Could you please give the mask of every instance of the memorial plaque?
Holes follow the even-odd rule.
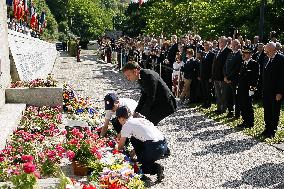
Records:
[[[46,78],[49,73],[51,73],[57,56],[57,53],[55,45],[38,39],[37,38],[33,38],[27,35],[10,30],[9,29],[8,34],[9,46],[14,60],[15,66],[19,76],[20,80],[25,81],[30,81],[34,79],[41,78]]]

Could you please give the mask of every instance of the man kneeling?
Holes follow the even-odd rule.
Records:
[[[141,167],[144,174],[150,174],[152,175],[157,174],[157,182],[161,182],[164,177],[163,170],[164,172],[164,167],[154,161],[161,159],[168,149],[166,141],[162,133],[148,120],[144,118],[133,118],[129,110],[126,106],[122,106],[117,109],[116,115],[121,125],[122,125],[121,136],[118,147],[119,150],[122,150],[124,147],[126,139],[131,137],[130,141],[135,151],[137,158],[138,162],[141,163]]]

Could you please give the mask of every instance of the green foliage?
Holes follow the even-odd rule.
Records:
[[[142,33],[159,35],[163,32],[166,36],[174,33],[178,35],[184,34],[190,31],[197,33],[208,39],[223,35],[232,36],[234,29],[238,29],[243,36],[246,35],[250,38],[259,34],[259,17],[261,0],[253,0],[249,1],[241,0],[190,0],[149,0],[139,8],[137,4],[130,4],[125,14],[127,18],[126,21],[122,24],[121,28],[125,28],[124,32],[129,33],[127,28],[135,26],[136,36]],[[284,0],[277,0],[275,1],[268,1],[265,11],[265,28],[264,28],[266,40],[270,31],[274,30],[283,36],[284,26],[282,23],[284,18]],[[137,9],[139,12],[139,16],[136,15]],[[133,24],[133,20],[136,20],[135,25]]]
[[[21,174],[12,176],[11,180],[13,184],[16,189],[33,189],[36,183],[36,178],[34,174],[31,174],[23,173]]]
[[[254,104],[254,119],[255,119],[254,123],[254,127],[250,129],[247,129],[243,130],[244,133],[250,136],[261,139],[260,135],[264,129],[264,113],[262,103],[258,102]],[[199,106],[197,106],[198,110],[202,113],[220,123],[223,123],[231,127],[235,127],[243,121],[240,119],[228,118],[227,119],[226,114],[217,115],[214,111],[216,109],[216,105],[212,105],[209,109],[204,109]],[[280,130],[276,132],[276,134],[275,138],[271,139],[264,140],[268,143],[277,143],[284,142],[284,130]],[[280,118],[280,124],[283,128],[284,122],[284,110],[282,107]]]
[[[70,56],[75,57],[76,56],[77,44],[75,41],[69,41],[68,44],[68,50],[69,48],[68,52]]]
[[[46,1],[38,0],[34,0],[33,2],[35,5],[37,9],[38,14],[40,15],[43,10],[46,12],[46,19],[47,25],[45,29],[44,28],[43,33],[41,36],[42,39],[49,41],[53,41],[57,39],[58,37],[58,25],[54,17],[49,8],[45,2]]]

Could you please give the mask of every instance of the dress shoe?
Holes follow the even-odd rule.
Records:
[[[234,128],[237,129],[245,129],[246,127],[247,126],[243,123],[239,124]]]
[[[159,166],[157,172],[157,180],[158,184],[160,181],[161,183],[164,178],[164,167],[160,165]]]
[[[230,112],[225,116],[228,118],[232,118],[234,116],[232,112]]]
[[[261,137],[262,136],[265,138],[274,138],[275,136],[275,132],[270,132],[266,130],[265,130],[261,133]]]

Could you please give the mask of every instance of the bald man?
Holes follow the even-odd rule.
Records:
[[[279,120],[281,104],[283,98],[284,92],[284,56],[278,53],[276,48],[276,44],[273,42],[269,42],[265,47],[265,52],[269,59],[264,65],[263,72],[263,101],[264,113],[265,129],[262,134],[266,138],[273,138],[276,132]]]

